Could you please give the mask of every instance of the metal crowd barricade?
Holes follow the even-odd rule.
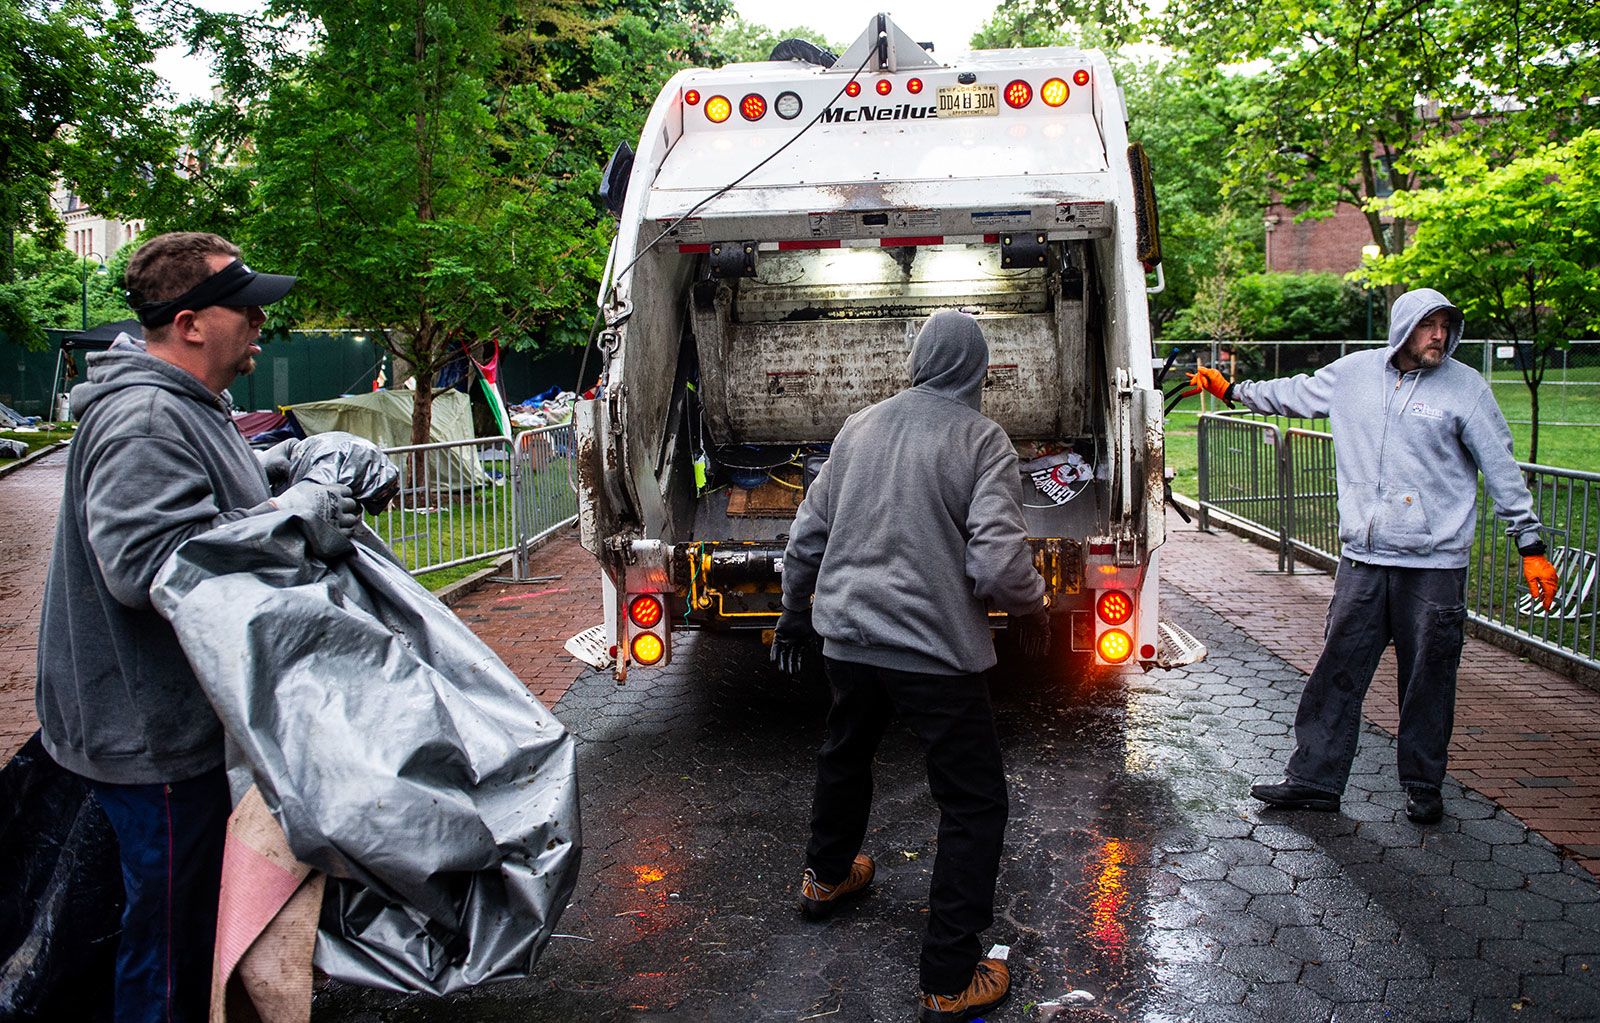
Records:
[[[513,447],[517,469],[514,479],[517,540],[514,548],[513,573],[518,580],[530,577],[529,556],[533,547],[556,530],[575,521],[578,512],[576,491],[571,482],[575,447],[573,424],[569,423],[523,431],[517,435]]]
[[[367,521],[414,575],[512,554],[516,578],[524,578],[527,555],[533,544],[576,517],[576,499],[567,483],[566,463],[572,452],[572,426],[567,424],[520,432],[514,439],[495,437],[388,448],[384,452],[402,469],[402,491],[390,508]]]
[[[1480,487],[1475,550],[1468,581],[1469,615],[1483,626],[1541,650],[1600,669],[1600,582],[1597,578],[1597,556],[1600,552],[1600,474],[1519,462],[1534,500],[1549,558],[1560,576],[1560,589],[1549,611],[1528,594],[1516,545],[1494,513],[1492,500]]]
[[[1534,499],[1550,558],[1560,576],[1561,588],[1549,611],[1528,595],[1516,546],[1495,514],[1491,498],[1479,488],[1475,545],[1468,570],[1468,613],[1473,622],[1527,646],[1594,670],[1600,670],[1600,474],[1519,462]],[[1297,557],[1331,566],[1337,564],[1340,548],[1332,434],[1238,413],[1206,413],[1198,418],[1200,528],[1209,529],[1209,512],[1222,512],[1277,540],[1280,569],[1292,572]]]
[[[1209,529],[1211,511],[1221,512],[1269,531],[1278,538],[1279,569],[1293,571],[1288,556],[1287,483],[1282,431],[1272,422],[1223,413],[1206,413],[1200,416],[1198,437],[1200,529]]]

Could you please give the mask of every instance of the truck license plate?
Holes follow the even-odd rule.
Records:
[[[994,84],[974,84],[939,87],[937,94],[937,117],[976,116],[993,116],[998,114],[998,86]]]

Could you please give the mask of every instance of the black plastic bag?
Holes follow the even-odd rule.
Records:
[[[0,1021],[109,1021],[112,1017],[114,966],[124,899],[115,834],[86,783],[51,760],[36,733],[0,771],[0,892]]]

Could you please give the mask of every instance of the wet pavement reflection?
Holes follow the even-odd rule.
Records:
[[[1201,605],[1170,589],[1162,611],[1210,644],[1211,660],[1185,671],[1088,678],[1054,676],[1004,661],[992,685],[1013,799],[991,941],[1010,945],[1015,995],[992,1019],[1129,1021],[1600,1020],[1600,891],[1592,878],[1487,800],[1447,783],[1445,823],[1422,830],[1406,821],[1389,737],[1367,728],[1341,814],[1271,813],[1248,798],[1250,782],[1280,775],[1303,676]],[[865,847],[880,863],[872,895],[825,924],[805,924],[794,907],[827,695],[820,679],[795,684],[777,677],[749,639],[697,635],[677,647],[671,667],[620,689],[599,672],[579,678],[555,712],[581,739],[585,856],[578,889],[533,980],[495,985],[441,1001],[331,985],[315,998],[314,1021],[822,1021],[914,1020],[916,963],[933,860],[935,817],[916,744],[894,729],[879,755],[874,813]],[[1074,990],[1094,995],[1092,1009],[1050,1005]]]

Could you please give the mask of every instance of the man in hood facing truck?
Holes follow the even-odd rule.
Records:
[[[1335,448],[1341,557],[1327,619],[1325,646],[1300,701],[1295,724],[1296,745],[1282,782],[1252,786],[1254,798],[1278,808],[1337,811],[1356,750],[1363,700],[1384,648],[1395,642],[1399,694],[1398,775],[1408,794],[1406,812],[1413,823],[1434,824],[1443,817],[1442,786],[1453,723],[1456,676],[1464,640],[1466,571],[1473,545],[1478,474],[1521,554],[1528,591],[1548,609],[1558,588],[1557,574],[1547,559],[1530,493],[1514,461],[1510,431],[1488,385],[1477,372],[1450,357],[1462,337],[1463,315],[1436,290],[1420,289],[1402,294],[1392,306],[1388,348],[1351,353],[1308,376],[1230,384],[1217,370],[1201,366],[1189,382],[1226,401],[1238,400],[1254,412],[1309,418],[1328,417]]]
[[[920,970],[923,1023],[969,1020],[1001,1003],[1010,990],[1006,963],[980,957],[979,934],[993,922],[993,896],[1009,803],[985,674],[997,662],[988,619],[990,608],[1010,614],[1025,654],[1041,658],[1049,643],[1044,581],[1035,569],[1023,524],[1018,458],[1004,430],[979,411],[989,352],[976,318],[953,310],[930,316],[909,356],[912,387],[848,417],[798,511],[784,557],[782,615],[775,632],[772,657],[785,671],[798,672],[803,652],[820,638],[832,699],[818,771],[800,903],[805,915],[818,920],[868,889],[875,865],[861,850],[871,805],[873,756],[892,716],[898,713],[926,744],[928,783],[941,815]]]
[[[126,341],[90,358],[88,381],[73,390],[72,402],[79,424],[71,449],[42,612],[36,703],[43,745],[57,764],[85,778],[117,835],[127,898],[116,965],[116,1023],[183,1023],[207,1019],[224,831],[231,804],[223,769],[223,733],[172,628],[153,608],[148,591],[160,567],[183,541],[225,522],[282,509],[325,521],[349,535],[361,521],[348,487],[303,481],[272,498],[266,469],[234,425],[223,393],[236,376],[252,371],[265,305],[284,297],[296,278],[256,273],[239,260],[239,249],[215,234],[169,233],[142,244],[128,264],[124,283],[144,329],[145,345]]]

